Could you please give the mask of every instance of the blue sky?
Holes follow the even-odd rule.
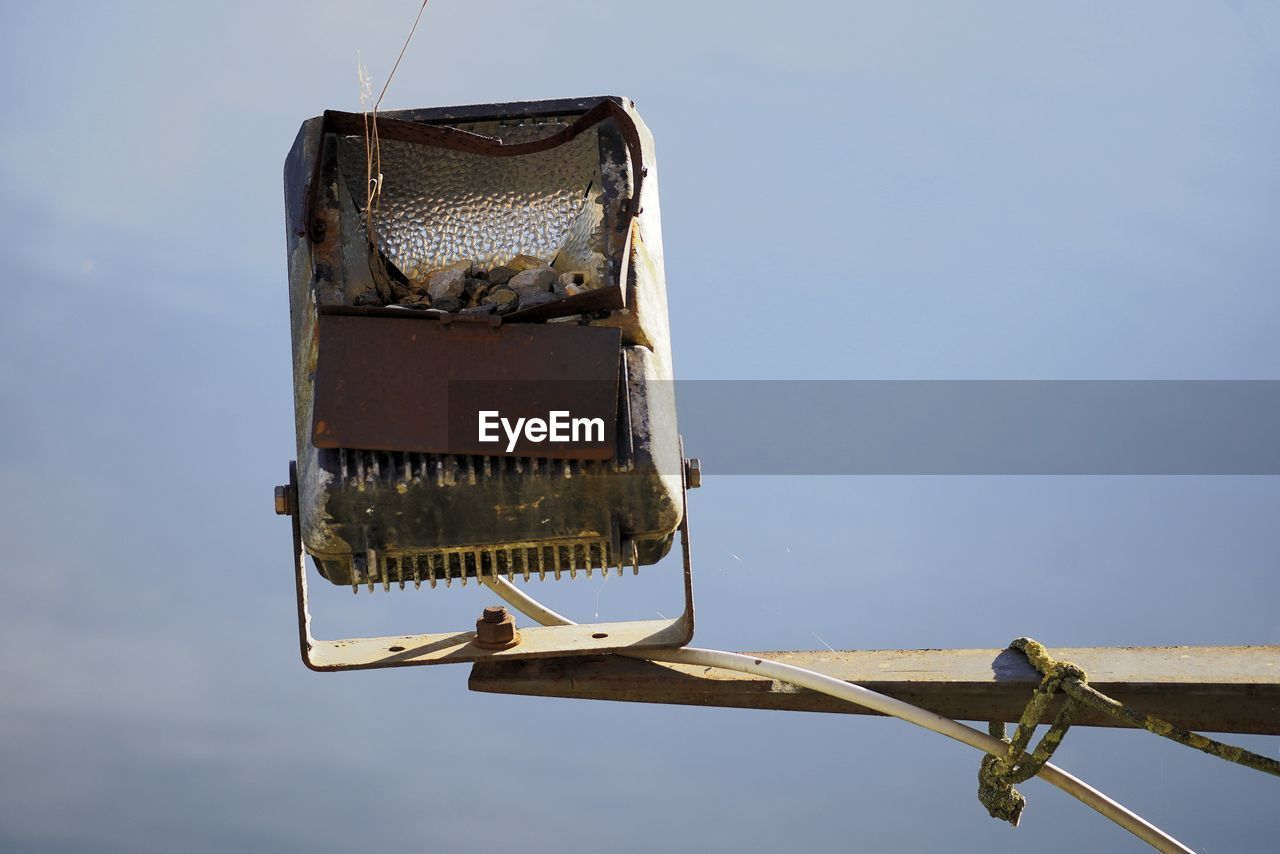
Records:
[[[0,579],[0,849],[39,852],[477,850],[498,846],[536,851],[763,851],[841,845],[855,832],[870,850],[1144,850],[1071,799],[1032,781],[1022,828],[992,822],[975,800],[977,754],[889,720],[470,695],[464,667],[318,676],[297,661],[286,523],[270,514],[269,494],[293,453],[280,167],[300,122],[326,108],[358,109],[357,52],[380,85],[417,9],[409,3],[6,4],[0,38],[10,71],[0,136],[0,266],[8,296],[0,321],[0,528],[5,556]],[[433,0],[384,105],[406,107],[610,93],[633,97],[656,136],[677,376],[707,379],[1279,379],[1280,13],[1268,2],[1180,2],[1038,8],[1018,3],[491,3]],[[713,448],[692,448],[710,472],[692,504],[700,645],[736,649],[1000,646],[1025,633],[1053,645],[1280,643],[1275,477],[715,477]],[[1273,781],[1139,734],[1077,730],[1059,752],[1060,763],[1203,851],[1266,850],[1279,830]],[[321,588],[316,603],[329,632],[450,628],[484,602],[473,589],[359,598]],[[667,573],[547,590],[555,603],[577,618],[646,616]],[[1014,572],[1071,596],[1043,613],[1007,607]],[[482,769],[504,767],[516,790],[497,800]],[[1241,739],[1275,757],[1276,739]]]

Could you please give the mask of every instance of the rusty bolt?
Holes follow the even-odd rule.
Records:
[[[278,515],[291,515],[294,511],[294,492],[292,486],[278,486],[275,487],[275,513]]]
[[[507,649],[520,643],[520,634],[516,629],[514,617],[502,606],[490,606],[485,608],[481,617],[476,623],[475,645],[485,649]]]
[[[700,488],[701,483],[701,471],[699,458],[690,458],[685,461],[685,479],[687,488],[692,489]]]

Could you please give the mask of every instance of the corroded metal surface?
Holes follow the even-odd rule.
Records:
[[[633,441],[623,442],[612,460],[552,459],[541,457],[420,453],[318,448],[319,473],[328,478],[320,494],[325,500],[321,507],[302,502],[305,542],[325,577],[336,584],[388,584],[403,580],[447,584],[483,573],[528,574],[555,579],[606,566],[654,564],[666,554],[682,515],[680,451],[670,384],[645,381],[651,354],[641,348],[625,349],[629,394],[619,396],[619,430]],[[430,321],[390,321],[414,328]],[[332,540],[346,545],[326,548]]]
[[[680,527],[683,576],[684,610],[675,619],[615,622],[520,629],[520,643],[505,649],[487,649],[475,642],[476,632],[469,631],[330,640],[317,639],[313,634],[308,592],[307,556],[303,549],[300,513],[291,513],[291,522],[298,636],[301,657],[308,668],[318,671],[340,671],[479,661],[500,658],[515,659],[585,655],[628,649],[634,650],[678,647],[688,644],[694,633],[694,607],[687,507]],[[297,464],[291,464],[288,490],[297,491]]]
[[[1280,646],[1214,647],[1054,648],[1054,654],[1087,670],[1090,684],[1117,700],[1189,730],[1280,735]],[[873,714],[865,709],[795,686],[739,673],[679,665],[659,664],[615,657],[476,665],[469,684],[473,691],[526,695],[780,710]],[[763,652],[756,655],[824,673],[900,699],[960,720],[1011,721],[1019,716],[1041,678],[1023,655],[1006,650],[885,650],[826,652]],[[1076,726],[1118,726],[1116,719],[1082,708],[1074,720]],[[1048,707],[1042,720],[1051,721],[1061,701]]]
[[[503,324],[468,318],[437,320],[439,316],[399,311],[398,317],[367,317],[321,314],[319,318],[319,355],[314,390],[313,443],[320,448],[351,448],[418,453],[606,460],[614,457],[621,337],[617,330],[562,324]],[[550,411],[570,411],[574,417],[600,418],[604,425],[597,442],[531,441],[521,436],[510,450],[505,440],[489,444],[479,441],[478,413],[482,410],[497,411],[510,418],[546,417]]]

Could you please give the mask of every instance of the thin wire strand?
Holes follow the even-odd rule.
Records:
[[[383,98],[397,69],[406,52],[410,42],[412,40],[429,0],[423,0],[411,29],[393,66],[374,106],[374,110],[375,116]]]
[[[378,253],[374,218],[380,198],[383,180],[381,168],[380,143],[377,122],[379,108],[418,27],[429,0],[422,1],[412,26],[373,106],[371,111],[364,111],[366,165],[366,198],[365,215],[366,235],[368,240],[371,272],[375,272],[375,283],[383,284],[388,276]],[[390,287],[386,285],[384,297],[390,297]],[[362,87],[362,106],[364,100]]]

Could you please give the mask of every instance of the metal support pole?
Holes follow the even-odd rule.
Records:
[[[1076,663],[1088,673],[1090,684],[1114,699],[1192,731],[1280,735],[1280,646],[1238,646],[1234,647],[1196,647],[1054,648],[1053,656]],[[468,686],[479,692],[671,704],[861,714],[872,712],[811,691],[749,675],[681,665],[660,664],[607,655],[475,663]],[[1041,678],[1020,652],[989,650],[912,650],[755,653],[763,657],[813,670],[880,692],[957,720],[1016,721]],[[1074,720],[1075,726],[1119,726],[1116,720],[1083,708]],[[1060,700],[1046,709],[1044,721],[1052,720]]]

